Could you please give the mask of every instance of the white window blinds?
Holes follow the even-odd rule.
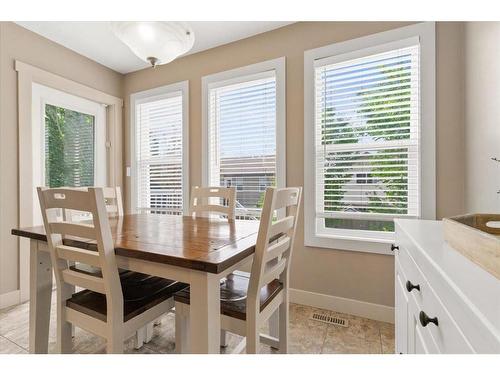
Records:
[[[323,222],[324,228],[368,230],[373,231],[394,231],[392,218],[397,217],[419,217],[419,148],[420,142],[419,45],[412,45],[406,47],[344,61],[323,59],[315,61],[315,141],[316,217]]]
[[[237,216],[241,218],[254,218],[259,216],[263,201],[264,192],[267,187],[276,185],[276,82],[275,71],[270,71],[243,82],[210,88],[208,94],[209,113],[208,132],[209,185],[214,186],[234,186],[237,190],[236,204]]]
[[[183,154],[183,141],[182,136],[183,122],[182,91],[168,97],[155,100],[147,100],[136,105],[136,149],[137,187],[136,191],[137,197],[137,212],[143,212],[174,214],[182,214],[183,202],[183,170],[182,166]]]

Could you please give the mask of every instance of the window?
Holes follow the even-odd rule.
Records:
[[[204,178],[203,182],[205,186],[235,186],[237,191],[236,202],[237,217],[243,219],[254,219],[259,217],[266,188],[272,186],[285,186],[285,168],[284,159],[285,155],[284,102],[284,58],[283,58],[209,76],[203,78],[204,120]]]
[[[188,150],[187,96],[188,82],[179,83],[139,93],[132,94],[133,120],[134,125],[132,141],[135,158],[133,168],[133,186],[132,199],[134,212],[147,212],[157,214],[171,214],[180,215],[187,212],[188,168]]]
[[[307,87],[305,92],[306,118],[305,142],[306,188],[306,244],[325,247],[356,249],[371,248],[378,252],[387,252],[387,243],[393,242],[394,218],[431,218],[434,214],[434,135],[433,53],[427,44],[433,44],[433,24],[420,24],[306,52],[305,63]],[[359,241],[372,241],[370,247]]]
[[[45,104],[45,186],[50,187],[72,186],[70,187],[94,186],[95,147],[94,143],[95,135],[95,116],[48,104]]]

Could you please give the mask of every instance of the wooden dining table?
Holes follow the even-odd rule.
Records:
[[[132,214],[110,219],[110,223],[118,266],[125,269],[179,281],[190,284],[191,297],[190,320],[190,350],[194,353],[220,353],[220,280],[252,259],[256,243],[259,221],[255,220],[238,220],[229,222],[218,218],[195,218],[187,216],[180,216],[145,214]],[[53,285],[52,266],[43,225],[34,227],[13,229],[11,234],[30,239],[30,264],[29,349],[30,353],[48,353],[48,344],[51,300]],[[94,242],[76,238],[66,238],[64,241],[73,246],[97,250]]]

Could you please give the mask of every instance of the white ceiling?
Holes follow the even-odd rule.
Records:
[[[120,73],[128,73],[148,67],[148,63],[144,62],[137,57],[112,33],[107,22],[33,22],[16,22],[17,24],[45,37]],[[225,44],[284,26],[294,22],[240,21],[229,22],[188,22],[194,31],[195,41],[193,49],[186,54],[191,54]]]

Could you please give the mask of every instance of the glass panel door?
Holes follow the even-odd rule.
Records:
[[[45,186],[52,187],[70,186],[72,187],[93,186],[95,179],[95,116],[46,103],[45,108]]]
[[[42,224],[36,189],[39,186],[52,187],[70,187],[107,186],[106,123],[106,109],[104,105],[51,88],[34,83],[32,87],[32,134],[33,150],[32,154],[33,192],[33,219],[35,224]]]

